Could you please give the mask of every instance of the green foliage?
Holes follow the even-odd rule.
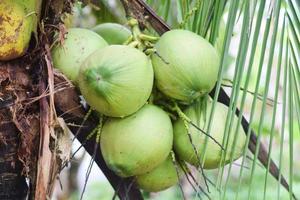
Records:
[[[246,117],[250,124],[251,128],[255,131],[259,141],[263,141],[279,168],[281,173],[287,178],[292,189],[299,198],[300,176],[298,170],[300,164],[297,149],[299,147],[300,127],[300,3],[296,0],[287,0],[269,1],[259,0],[251,1],[245,0],[241,1],[235,0],[146,0],[151,6],[172,28],[188,29],[206,38],[209,42],[217,47],[221,56],[221,63],[216,86],[216,92],[218,94],[224,80],[229,78],[232,86],[225,89],[231,100],[226,121],[225,132],[239,133],[233,123],[236,107]],[[255,155],[251,155],[251,161],[247,157],[249,152],[245,149],[243,158],[237,162],[243,167],[237,168],[234,163],[213,172],[205,171],[211,178],[212,182],[217,184],[218,191],[211,185],[211,199],[292,199],[292,193],[286,192],[274,178],[270,177],[268,171],[259,166],[257,147]],[[102,11],[93,11],[97,19],[97,23],[116,20],[124,24],[124,15],[119,3],[112,7],[107,0],[102,2]],[[173,187],[150,199],[181,199],[180,189]],[[215,98],[211,111],[210,118],[214,115],[217,98]],[[109,13],[115,18],[103,17],[105,12]],[[225,149],[227,145],[226,137],[223,142]],[[238,121],[242,121],[242,115],[238,115]],[[196,197],[191,191],[188,195]],[[146,31],[154,33],[152,29]],[[214,126],[210,122],[209,126]]]

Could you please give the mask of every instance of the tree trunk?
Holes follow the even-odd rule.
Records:
[[[27,191],[29,187],[24,179],[36,170],[34,164],[36,161],[36,147],[34,146],[37,139],[37,134],[39,130],[38,122],[38,118],[35,111],[37,104],[25,105],[22,102],[27,99],[32,97],[36,94],[32,87],[32,83],[28,78],[29,71],[25,69],[26,63],[22,60],[4,63],[0,63],[0,199],[25,199],[27,195]]]
[[[48,33],[44,26],[53,21],[57,20],[56,15],[59,19],[61,13],[58,14],[50,7],[50,1],[36,1],[35,13],[40,23],[44,25],[34,30],[29,47],[25,55],[13,60],[4,62],[0,62],[0,199],[39,199],[44,200],[50,197],[53,183],[58,168],[55,158],[55,151],[51,151],[50,141],[54,136],[53,125],[51,119],[53,119],[53,109],[50,103],[52,99],[44,95],[48,93],[46,89],[50,80],[47,56],[49,53],[46,48],[48,44],[48,39],[53,35],[53,31]],[[64,6],[70,6],[70,1],[53,1],[51,3],[57,3],[54,5],[59,5],[57,2]],[[42,6],[42,11],[43,15],[40,19],[40,6]],[[5,36],[3,36],[5,41],[10,41]]]
[[[18,154],[19,134],[17,129],[13,122],[12,123],[11,117],[7,113],[7,109],[3,109],[0,113],[0,199],[5,200],[19,200],[25,199],[27,191],[27,186],[25,181],[25,177],[22,174],[22,163],[18,159]]]

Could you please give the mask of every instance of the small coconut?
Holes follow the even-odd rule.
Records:
[[[158,89],[168,96],[185,102],[190,102],[199,97],[211,91],[217,80],[220,59],[217,51],[210,43],[200,36],[192,32],[185,30],[171,30],[171,31],[164,33],[155,45],[156,52],[152,57],[152,61],[154,69],[155,77]]]
[[[120,24],[114,23],[103,23],[98,25],[91,29],[94,31],[106,40],[110,45],[115,44],[124,44],[124,43],[131,35],[131,33],[129,29],[124,26]]]
[[[205,154],[204,168],[211,169],[219,167],[221,160],[222,148],[218,144],[191,125],[189,125],[189,132],[191,136],[192,144],[190,140],[186,129],[182,120],[180,118],[174,125],[174,149],[181,159],[195,166],[199,166],[199,157],[203,156],[203,147],[207,137],[207,146]],[[230,132],[225,132],[225,126],[228,109],[224,104],[217,103],[215,109],[210,132],[210,136],[212,137],[221,145],[225,136],[229,137],[227,150],[225,158],[225,164],[229,162],[232,153],[233,161],[237,159],[242,155],[246,140],[246,135],[240,123],[238,126],[238,132],[235,138],[235,131],[238,123],[238,119],[235,115],[232,124],[232,128]],[[204,102],[196,102],[187,108],[184,112],[192,121],[196,125],[203,131],[207,133],[208,125],[212,104],[212,100],[210,99]],[[236,140],[236,146],[232,152],[232,147],[235,140]],[[194,149],[193,144],[197,150],[198,157]],[[223,146],[225,149],[225,144]]]
[[[101,36],[90,30],[81,28],[71,28],[67,30],[66,38],[64,40],[63,44],[58,44],[53,48],[52,53],[54,67],[58,69],[65,75],[74,83],[77,84],[78,75],[80,67],[85,59],[91,54],[95,51],[109,45]]]
[[[99,50],[98,50],[88,57],[80,68],[79,83],[79,87],[82,94],[87,102],[92,108],[105,115],[113,117],[124,117],[135,112],[145,104],[150,96],[153,84],[153,69],[150,61],[146,55],[137,49],[123,45],[112,45]]]
[[[140,175],[150,171],[159,165],[166,159],[170,152],[172,147],[173,137],[172,123],[167,113],[166,113],[160,108],[156,106],[147,104],[134,114],[122,119],[118,118],[110,118],[104,125],[101,135],[100,144],[103,157],[108,167],[121,177],[126,177]]]
[[[169,155],[165,161],[151,171],[141,175],[137,176],[136,177],[136,182],[139,187],[140,188],[146,191],[151,192],[156,192],[164,190],[174,185],[179,182],[178,176],[182,175],[183,174],[180,166],[176,166],[172,159],[172,155]]]

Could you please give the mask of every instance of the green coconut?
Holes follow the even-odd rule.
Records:
[[[144,105],[150,96],[153,84],[153,70],[151,62],[145,54],[134,48],[122,45],[112,45],[99,50],[98,50],[88,57],[80,68],[79,83],[79,87],[82,94],[87,102],[92,108],[105,115],[113,117],[123,117],[134,113]]]
[[[170,97],[186,102],[190,102],[198,97],[211,91],[217,80],[220,59],[218,53],[210,43],[200,36],[192,32],[185,30],[172,30],[162,35],[162,36],[155,45],[156,53],[152,55],[152,60],[157,86],[161,92]]]
[[[100,36],[94,32],[90,30],[81,28],[69,28],[68,32],[64,41],[63,45],[59,44],[54,47],[52,51],[52,55],[54,67],[58,69],[68,78],[76,84],[77,84],[77,80],[80,67],[83,62],[91,53],[108,45],[106,41]]]
[[[151,171],[141,175],[137,176],[136,177],[136,182],[139,187],[140,188],[146,191],[151,192],[156,192],[164,190],[174,185],[179,182],[178,175],[179,172],[179,176],[183,174],[182,173],[180,166],[175,166],[172,159],[171,155],[169,155],[165,161]],[[177,170],[179,170],[178,172],[177,174]]]
[[[216,105],[211,127],[210,134],[219,144],[222,144],[224,136],[229,137],[228,146],[225,158],[225,164],[229,163],[232,154],[233,161],[237,159],[242,155],[246,140],[246,136],[240,123],[238,129],[237,137],[235,137],[235,131],[238,123],[238,119],[235,115],[232,124],[232,128],[230,133],[224,133],[226,120],[228,109],[224,104],[218,103]],[[201,132],[191,125],[189,125],[189,132],[191,136],[193,145],[191,143],[189,139],[188,134],[185,128],[184,124],[182,120],[177,120],[174,125],[174,148],[176,152],[179,156],[179,158],[195,166],[199,166],[199,162],[198,158],[203,156],[203,148],[205,141],[207,137]],[[208,98],[207,102],[196,102],[192,105],[187,108],[184,112],[192,121],[195,124],[205,132],[207,132],[208,126],[208,122],[210,115],[212,104],[212,100]],[[221,160],[221,156],[222,152],[225,153],[221,148],[216,142],[209,138],[207,140],[207,146],[205,154],[204,168],[211,169],[219,167]],[[232,147],[235,139],[237,144],[232,152]],[[198,157],[194,151],[193,144],[198,151]],[[225,144],[222,146],[225,147]]]
[[[166,113],[160,108],[156,106],[147,104],[134,114],[122,119],[118,118],[110,118],[104,125],[101,135],[100,144],[103,157],[108,167],[118,175],[122,177],[126,177],[144,174],[152,170],[164,161],[170,153],[172,147],[173,137],[172,123],[167,113]]]
[[[94,31],[106,40],[110,45],[113,44],[124,44],[125,40],[126,42],[131,35],[131,34],[130,30],[126,28],[126,27],[116,23],[104,23],[98,25],[91,29]]]

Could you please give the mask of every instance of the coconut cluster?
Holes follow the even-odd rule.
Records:
[[[234,117],[231,127],[238,127],[239,133],[235,137],[234,130],[225,132],[225,121],[229,109],[224,105],[217,102],[215,114],[211,118],[212,125],[209,132],[208,122],[213,101],[207,96],[216,84],[220,61],[218,53],[210,43],[200,36],[187,30],[174,30],[164,33],[153,45],[155,52],[147,56],[144,51],[131,45],[124,45],[131,38],[135,38],[131,31],[125,27],[118,24],[106,23],[97,26],[91,30],[76,28],[70,28],[62,46],[57,44],[52,51],[54,66],[67,76],[80,90],[84,98],[92,109],[106,116],[103,127],[101,129],[100,146],[103,157],[108,167],[118,175],[122,177],[135,177],[136,182],[140,188],[150,192],[157,192],[170,187],[178,182],[180,176],[187,170],[185,162],[198,167],[202,166],[206,169],[213,169],[237,159],[241,156],[245,145],[245,134],[238,123],[238,119]],[[228,146],[226,153],[221,146],[225,140]]]

